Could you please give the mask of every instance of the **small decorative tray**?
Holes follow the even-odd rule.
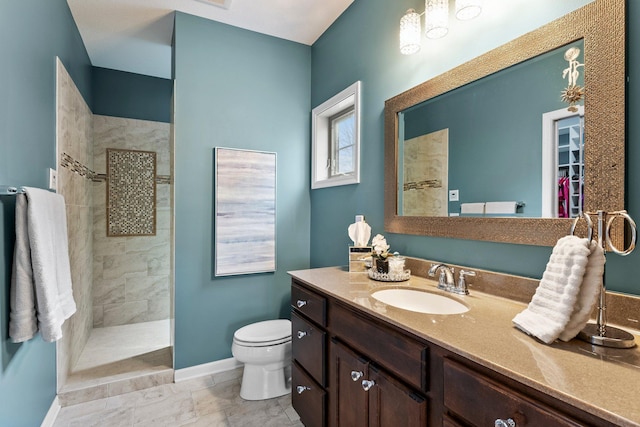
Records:
[[[368,274],[370,278],[377,281],[390,282],[399,282],[409,280],[410,278],[411,271],[407,269],[400,273],[379,273],[372,268],[368,270]]]

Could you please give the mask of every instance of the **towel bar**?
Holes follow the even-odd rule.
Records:
[[[24,193],[24,190],[20,187],[1,185],[0,186],[0,196],[9,195],[14,195]]]

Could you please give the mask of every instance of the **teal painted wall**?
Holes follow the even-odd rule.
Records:
[[[168,123],[170,122],[170,110],[173,85],[172,80],[109,69],[98,67],[92,67],[91,87],[93,99],[92,111],[94,114]]]
[[[409,255],[531,277],[541,277],[552,248],[384,233],[383,226],[383,117],[385,100],[541,25],[589,2],[584,0],[523,2],[499,2],[501,7],[514,9],[501,15],[495,9],[493,16],[488,9],[486,17],[499,31],[478,31],[474,21],[454,27],[445,39],[425,42],[417,55],[407,57],[400,54],[398,48],[398,25],[400,17],[410,6],[421,12],[425,4],[411,0],[391,2],[383,0],[356,0],[312,47],[312,70],[311,103],[315,107],[358,79],[362,82],[361,184],[313,190],[311,196],[311,265],[315,267],[346,264],[344,249],[349,243],[346,230],[356,214],[364,214],[374,233],[383,233],[394,250]],[[636,145],[640,132],[640,122],[632,119],[640,113],[640,76],[640,28],[628,25],[628,72],[631,78],[628,88],[628,165],[640,163],[640,152]],[[640,295],[640,283],[632,279],[640,275],[640,250],[625,258],[609,255],[607,262],[607,284],[609,289]],[[640,217],[640,173],[637,168],[627,167],[627,207],[631,214]],[[640,19],[640,3],[628,2],[628,22],[633,23]]]
[[[0,110],[0,184],[47,187],[47,168],[55,168],[55,57],[59,56],[89,105],[91,105],[90,76],[91,67],[89,59],[65,0],[29,0],[17,1],[1,0],[0,8],[0,56],[2,60],[0,79],[4,85]],[[25,344],[12,344],[8,337],[10,273],[13,251],[14,229],[14,197],[0,197],[0,292],[0,424],[15,427],[40,425],[56,394],[55,360],[55,344],[43,342],[39,336]]]
[[[286,271],[309,267],[310,203],[309,197],[310,155],[310,47],[255,33],[177,12],[175,23],[174,70],[176,83],[175,104],[176,141],[175,146],[175,365],[177,369],[231,357],[231,342],[235,329],[251,322],[289,316],[290,280]],[[277,152],[277,272],[229,277],[213,277],[213,150],[214,146]]]

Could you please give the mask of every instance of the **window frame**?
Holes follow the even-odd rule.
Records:
[[[312,167],[311,188],[314,189],[345,185],[356,184],[360,182],[360,98],[361,81],[357,81],[342,91],[316,107],[312,111]],[[332,120],[351,109],[354,111],[354,171],[349,174],[332,175],[331,161],[333,156],[332,149]]]

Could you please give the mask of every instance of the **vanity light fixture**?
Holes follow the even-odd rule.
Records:
[[[444,37],[448,33],[449,27],[449,0],[425,0],[425,12],[418,14],[415,9],[408,9],[401,19],[399,36],[400,40],[400,50],[402,54],[409,55],[413,54],[419,51],[421,46],[421,26],[420,17],[425,14],[425,36],[430,39],[436,39]],[[482,0],[456,0],[455,4],[456,8],[456,17],[460,20],[469,20],[478,16],[482,9]]]
[[[482,0],[456,0],[455,5],[456,14],[456,18],[463,21],[470,20],[476,17],[481,13],[482,9]]]
[[[448,32],[449,4],[449,0],[426,0],[425,5],[425,37],[432,39],[436,39],[444,37]]]

